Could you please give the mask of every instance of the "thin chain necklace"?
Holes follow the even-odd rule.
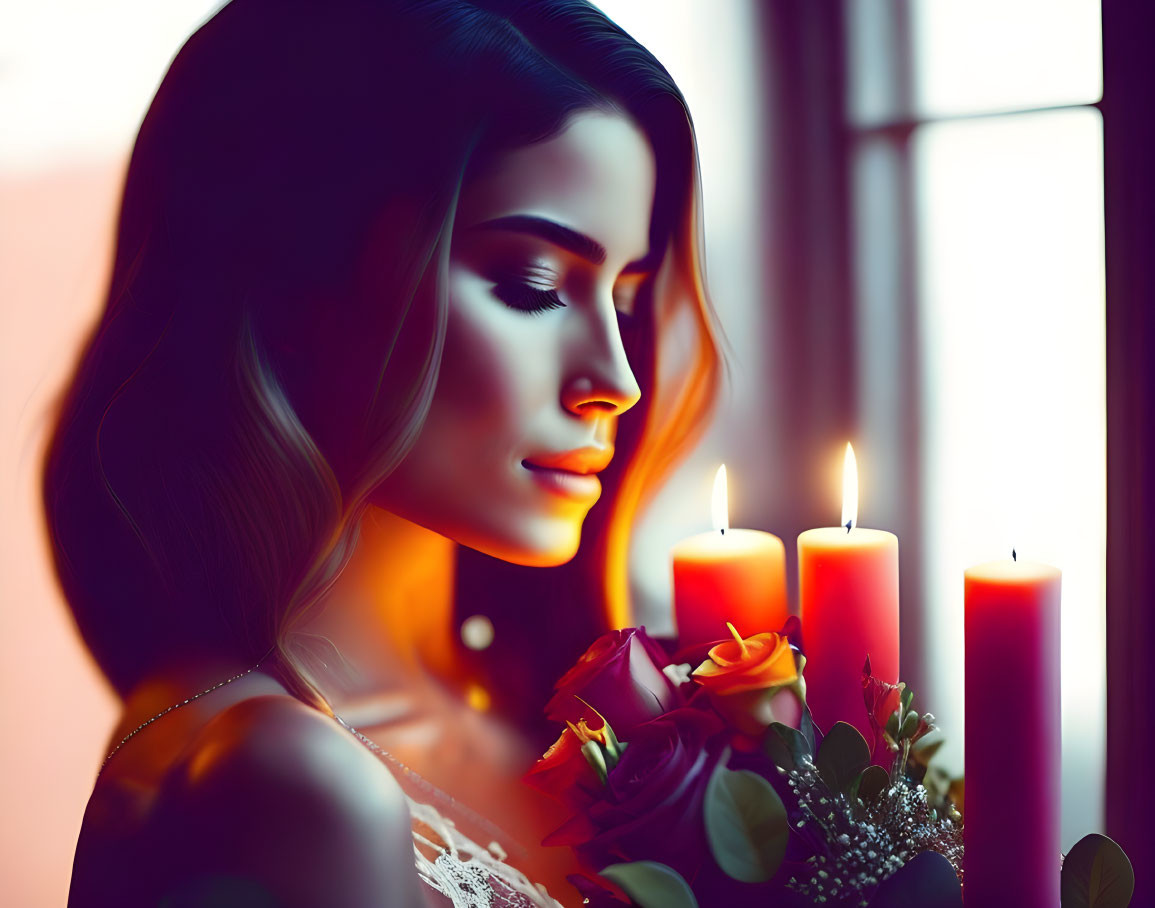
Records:
[[[216,690],[242,678],[250,674],[257,669],[267,656],[267,654],[260,661],[245,671],[220,682],[181,701],[176,702],[143,722],[122,738],[108,754],[104,759],[98,772],[98,778],[109,762],[124,745],[141,731],[156,721],[169,713],[181,708]]]
[[[442,806],[467,817],[495,839],[513,843],[513,848],[521,854],[525,849],[514,842],[504,830],[459,802],[453,796],[438,788],[347,722],[334,712],[332,718],[370,750],[401,772],[406,779],[433,802],[440,802]],[[98,771],[98,779],[109,762],[127,742],[158,719],[254,672],[272,651],[269,651],[255,665],[244,671],[167,707],[143,722],[122,738],[104,759]]]

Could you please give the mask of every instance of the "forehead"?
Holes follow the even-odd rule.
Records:
[[[502,154],[486,170],[464,187],[457,215],[457,229],[466,229],[496,218],[527,214],[552,220],[595,239],[607,249],[607,263],[623,264],[644,257],[648,250],[648,238],[655,183],[655,165],[652,149],[644,134],[632,121],[621,115],[599,112],[582,112],[571,119],[561,133],[551,139]]]

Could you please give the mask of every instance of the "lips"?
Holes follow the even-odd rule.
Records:
[[[537,454],[522,461],[523,465],[530,469],[536,468],[557,470],[584,475],[597,473],[605,469],[612,459],[614,451],[612,447],[599,447],[591,446],[560,453],[549,453]]]
[[[522,461],[522,465],[530,472],[534,480],[547,491],[575,500],[596,500],[600,495],[602,485],[595,474],[607,466],[613,455],[613,447],[587,447],[566,452],[537,454]]]

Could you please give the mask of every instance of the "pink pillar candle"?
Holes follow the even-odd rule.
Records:
[[[869,656],[872,675],[894,685],[899,676],[899,596],[898,541],[894,534],[875,529],[832,527],[807,530],[798,537],[800,616],[806,663],[807,702],[817,727],[827,732],[837,721],[851,723],[872,743],[873,735],[865,709],[861,680],[864,662]]]
[[[1043,564],[1007,560],[974,566],[965,572],[965,778],[964,831],[965,901],[968,906],[1014,905],[1018,908],[1055,908],[1060,902],[1061,707],[1060,700],[1060,570]]]

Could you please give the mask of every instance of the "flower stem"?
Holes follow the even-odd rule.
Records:
[[[901,758],[895,762],[896,773],[892,779],[892,784],[896,783],[904,777],[911,747],[911,740],[908,738],[902,740],[902,749]]]

